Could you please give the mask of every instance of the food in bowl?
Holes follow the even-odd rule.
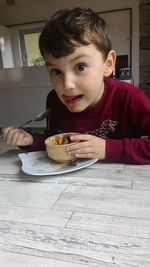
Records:
[[[45,140],[46,150],[49,158],[50,158],[59,163],[68,163],[76,160],[76,159],[75,155],[68,154],[66,150],[66,147],[72,145],[72,140],[71,142],[70,136],[75,134],[79,134],[80,133],[73,132],[69,132],[67,133],[63,133],[55,135],[50,137]],[[78,142],[73,142],[76,143]]]

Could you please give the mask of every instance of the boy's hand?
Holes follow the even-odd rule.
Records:
[[[1,131],[3,135],[3,138],[6,144],[10,146],[25,146],[32,145],[33,141],[33,139],[32,135],[20,128],[10,127],[6,127],[8,128],[3,128]]]
[[[105,139],[100,138],[89,134],[81,134],[77,135],[71,136],[71,140],[74,142],[77,141],[81,141],[77,144],[73,144],[67,148],[68,153],[71,154],[76,154],[74,155],[78,158],[97,158],[101,160],[104,160],[105,158],[106,143]]]

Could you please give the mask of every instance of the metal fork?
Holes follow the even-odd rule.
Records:
[[[21,128],[30,123],[36,121],[41,121],[45,119],[48,115],[50,111],[50,109],[46,109],[44,112],[40,113],[34,118],[27,121],[23,123],[18,125],[19,126],[15,126],[15,128]],[[0,138],[4,137],[3,136],[2,132],[0,135]],[[1,128],[0,130],[1,132]]]

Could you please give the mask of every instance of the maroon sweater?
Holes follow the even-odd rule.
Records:
[[[93,108],[77,113],[72,113],[66,109],[66,107],[60,102],[54,90],[49,92],[47,99],[46,107],[52,109],[50,116],[46,124],[51,126],[47,130],[44,135],[34,134],[34,142],[31,150],[40,150],[45,149],[44,141],[46,137],[55,134],[58,130],[65,132],[73,131],[83,133],[88,133],[106,139],[106,162],[118,162],[140,164],[150,164],[150,139],[147,137],[150,136],[150,99],[147,98],[141,90],[130,84],[109,78],[105,80],[105,87],[104,92],[100,100]]]

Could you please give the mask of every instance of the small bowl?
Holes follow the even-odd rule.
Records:
[[[63,133],[55,135],[50,137],[45,140],[46,150],[49,158],[50,158],[59,163],[69,163],[76,160],[76,157],[73,155],[67,153],[66,148],[74,143],[79,143],[77,142],[71,142],[70,137],[72,135],[78,134],[80,133],[73,132],[69,132],[67,133]]]

